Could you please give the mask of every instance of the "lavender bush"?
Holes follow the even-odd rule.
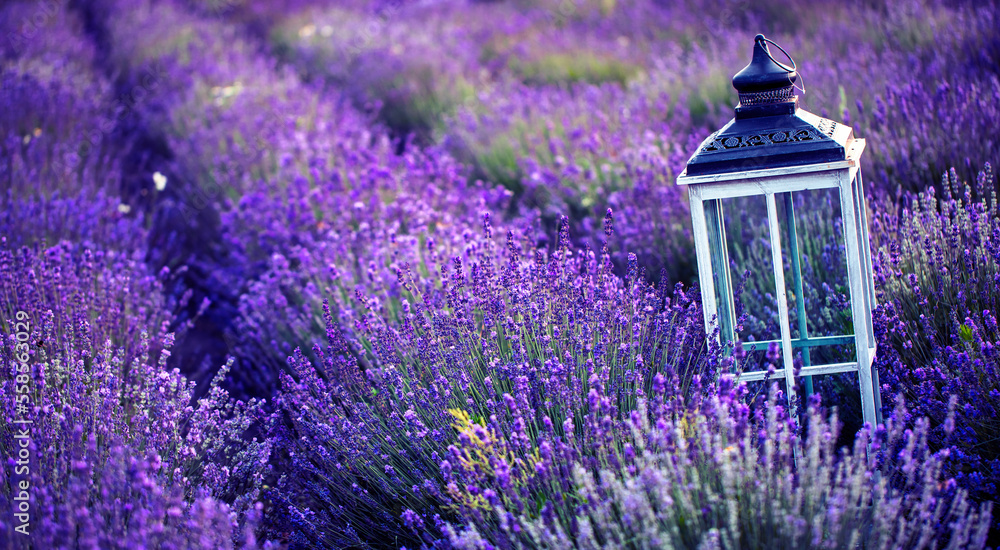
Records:
[[[257,377],[265,384],[276,384],[278,372],[287,371],[287,359],[297,347],[314,359],[313,347],[326,342],[327,326],[323,318],[322,303],[328,299],[334,302],[338,325],[352,331],[355,310],[360,306],[353,303],[357,292],[378,294],[382,309],[397,317],[406,294],[404,272],[423,274],[439,273],[442,268],[447,269],[450,257],[465,257],[478,243],[469,238],[477,233],[476,226],[463,217],[450,214],[448,208],[435,209],[404,189],[400,189],[399,199],[393,204],[383,204],[377,200],[354,202],[342,219],[348,227],[331,227],[309,247],[296,247],[284,254],[273,254],[263,274],[251,284],[239,302],[239,315],[234,321],[233,343],[237,354],[252,358]],[[440,182],[460,179],[430,164],[424,173]],[[393,183],[395,178],[379,179],[371,183]],[[439,192],[431,187],[429,195]],[[478,206],[486,206],[484,198]]]
[[[836,412],[828,416],[815,398],[809,406],[809,435],[801,439],[779,402],[781,392],[773,385],[766,409],[752,415],[744,403],[746,388],[722,379],[716,392],[681,414],[662,414],[666,399],[663,387],[641,403],[625,424],[628,432],[615,438],[610,464],[594,468],[581,460],[557,466],[572,488],[566,498],[553,500],[538,514],[516,508],[504,492],[489,492],[483,506],[487,521],[479,520],[460,530],[449,529],[449,538],[456,548],[520,547],[595,548],[839,548],[852,547],[879,548],[982,547],[989,528],[990,503],[981,508],[971,505],[964,491],[954,491],[954,480],[941,481],[942,464],[948,455],[927,452],[927,420],[918,421],[913,432],[893,419],[874,439],[862,432],[851,450],[836,448],[838,421]],[[867,445],[888,450],[887,462],[865,457]],[[908,416],[900,401],[894,419]],[[558,520],[563,513],[573,519],[568,525]]]
[[[995,287],[1000,273],[997,241],[1000,231],[996,221],[996,189],[991,165],[987,165],[973,185],[961,183],[954,171],[945,176],[942,185],[947,191],[939,198],[932,189],[918,196],[901,212],[886,210],[874,221],[880,243],[876,271],[881,301],[875,321],[880,344],[878,360],[884,392],[902,392],[913,405],[912,415],[926,415],[935,421],[929,439],[934,446],[951,449],[950,465],[958,482],[979,500],[996,500],[1000,481],[1000,461],[996,460],[998,429],[996,420],[1000,385],[992,352],[997,336]],[[958,398],[954,420],[947,421],[949,399]]]
[[[681,189],[672,183],[687,158],[677,145],[676,129],[663,122],[673,103],[667,94],[653,99],[631,97],[616,86],[559,91],[537,90],[518,85],[479,95],[490,107],[461,109],[445,144],[470,163],[477,176],[513,190],[520,209],[540,215],[553,228],[558,215],[567,214],[579,228],[581,244],[600,247],[600,221],[608,204],[618,213],[619,239],[640,257],[651,274],[658,275],[661,268],[667,269],[668,280],[685,280],[693,274],[687,200]],[[614,105],[609,113],[591,117],[597,105]],[[624,257],[618,259],[619,266],[627,263]]]
[[[175,335],[167,329],[157,278],[144,274],[142,261],[115,253],[76,252],[66,245],[44,250],[0,250],[0,285],[2,297],[4,379],[0,383],[4,421],[0,444],[6,458],[0,479],[0,504],[13,511],[20,506],[15,497],[29,504],[27,533],[15,531],[14,515],[0,520],[0,538],[13,547],[27,540],[37,547],[132,548],[143,546],[170,547],[232,547],[260,490],[261,473],[271,445],[267,442],[236,445],[254,418],[258,404],[232,401],[217,387],[194,407],[190,403],[192,385],[177,372],[164,369]],[[27,342],[15,337],[17,321],[29,328]],[[22,441],[28,441],[27,456],[20,452]],[[229,497],[232,508],[220,500]]]
[[[333,7],[308,6],[292,14],[271,14],[279,20],[268,33],[276,54],[296,68],[304,78],[344,88],[359,107],[373,110],[398,135],[414,134],[421,143],[431,142],[442,129],[442,121],[461,105],[474,101],[475,89],[511,78],[531,84],[563,84],[575,82],[625,82],[639,70],[638,64],[621,53],[628,50],[612,40],[610,49],[603,35],[581,31],[581,24],[553,26],[553,22],[568,23],[580,6],[572,5],[572,13],[558,14],[559,6],[517,6],[506,4],[488,6],[453,4],[423,5],[394,2],[370,3]]]
[[[543,472],[533,470],[540,449],[551,452],[564,429],[578,434],[573,445],[559,447],[559,453],[600,459],[593,445],[612,436],[610,423],[626,414],[650,388],[655,377],[684,394],[697,367],[704,352],[698,304],[681,292],[647,286],[634,270],[627,283],[611,274],[609,256],[572,250],[564,229],[557,252],[551,257],[509,232],[506,251],[494,244],[488,221],[465,259],[457,257],[424,278],[415,271],[401,273],[404,300],[392,316],[379,295],[361,295],[354,337],[335,327],[336,313],[324,304],[329,345],[312,350],[321,362],[315,366],[299,351],[291,358],[299,380],[283,379],[282,407],[294,422],[290,432],[278,437],[288,445],[294,464],[279,492],[281,500],[291,506],[288,520],[310,545],[377,544],[388,537],[413,544],[442,542],[444,523],[476,512],[461,492],[488,488],[487,472],[497,473],[512,498],[533,507],[552,489]],[[493,431],[497,455],[488,471],[463,465],[459,445],[471,443],[451,428],[456,420]]]

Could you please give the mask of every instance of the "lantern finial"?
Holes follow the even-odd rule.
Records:
[[[722,128],[708,136],[688,161],[684,174],[688,177],[742,172],[783,167],[815,165],[846,160],[853,134],[851,128],[800,109],[794,88],[802,89],[796,83],[799,77],[795,63],[782,48],[762,35],[756,35],[752,61],[733,77],[733,85],[739,93],[740,101],[735,110],[735,117]],[[788,57],[787,63],[776,60],[768,48],[769,44]]]
[[[732,78],[732,82],[739,95],[739,104],[736,109],[736,115],[738,119],[794,113],[797,106],[797,98],[793,92],[794,84],[798,76],[794,62],[789,56],[790,66],[775,61],[770,52],[767,43],[775,44],[762,34],[756,35],[752,61]]]

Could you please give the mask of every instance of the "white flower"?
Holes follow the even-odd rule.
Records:
[[[130,205],[124,204],[119,204],[118,206],[118,210],[120,213],[125,214],[129,213],[131,209]]]
[[[153,175],[153,180],[157,191],[163,191],[165,188],[168,180],[166,176],[161,173],[157,171]]]

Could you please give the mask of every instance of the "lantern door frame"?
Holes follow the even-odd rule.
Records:
[[[721,199],[755,196],[763,196],[767,206],[768,230],[780,328],[780,340],[743,343],[745,349],[765,350],[772,341],[781,345],[782,365],[774,374],[785,379],[789,405],[795,406],[793,360],[793,349],[854,342],[854,361],[822,365],[802,365],[799,377],[858,371],[864,421],[873,427],[881,423],[881,405],[877,372],[872,366],[877,347],[874,338],[871,313],[876,305],[875,301],[866,207],[860,164],[860,158],[865,146],[865,139],[853,139],[847,149],[845,160],[818,164],[749,170],[687,177],[686,171],[677,178],[677,183],[688,188],[706,332],[716,335],[717,343],[736,342],[732,324],[735,320],[734,296],[728,263],[729,257]],[[795,277],[800,339],[792,340],[776,195],[820,189],[836,189],[839,195],[847,268],[853,335],[807,338],[802,327],[805,320],[798,262],[797,239],[789,239]],[[741,372],[737,380],[760,381],[767,375],[766,371]],[[716,273],[721,277],[722,296],[716,293]],[[789,226],[789,237],[795,237],[795,225],[793,221]],[[716,206],[709,212],[706,204]],[[718,315],[720,308],[725,311],[725,315]]]

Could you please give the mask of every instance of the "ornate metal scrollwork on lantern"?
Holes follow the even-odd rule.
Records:
[[[819,133],[804,129],[793,131],[778,131],[770,133],[735,136],[730,135],[722,139],[714,137],[718,132],[712,135],[711,142],[702,147],[702,152],[711,152],[726,149],[733,149],[743,147],[748,147],[779,144],[798,141],[808,141],[824,139],[829,139],[829,137]]]

